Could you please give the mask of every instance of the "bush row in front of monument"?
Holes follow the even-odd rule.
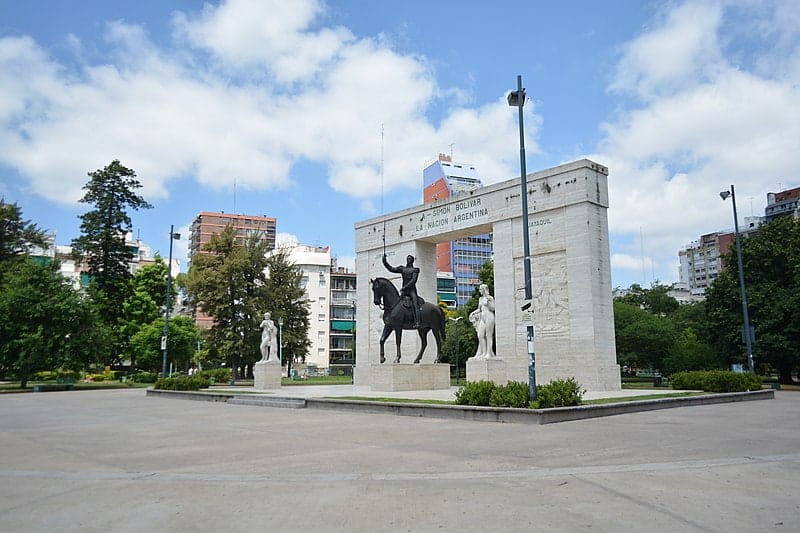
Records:
[[[159,378],[154,385],[154,389],[185,391],[195,391],[204,388],[209,388],[211,384],[209,379],[201,376],[180,376],[176,377]]]
[[[709,371],[692,371],[673,373],[669,378],[673,389],[690,390],[702,390],[708,392],[739,392],[755,390],[760,390],[762,386],[761,378],[755,374],[720,370],[711,370]]]
[[[544,385],[537,386],[537,400],[530,403],[529,384],[522,382],[511,381],[504,385],[498,385],[490,381],[469,382],[456,392],[456,404],[464,405],[527,408],[547,408],[582,405],[582,397],[585,392],[573,378],[562,380],[556,380]]]

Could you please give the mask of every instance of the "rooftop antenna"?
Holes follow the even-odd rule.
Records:
[[[450,149],[450,158],[452,162],[453,156],[453,147],[455,143],[453,142],[452,141],[449,145]]]
[[[237,213],[236,208],[236,193],[237,179],[238,178],[234,177],[233,192],[233,213],[235,214]]]
[[[381,123],[381,136],[380,159],[380,167],[381,189],[381,216],[385,215],[384,214],[384,202],[383,204],[384,196],[384,125],[385,124]],[[386,254],[386,222],[384,218],[383,225],[383,250],[385,256]]]
[[[646,278],[645,261],[644,254],[643,235],[643,231],[640,225],[640,249],[641,257],[642,271],[642,275],[643,289],[646,284]]]

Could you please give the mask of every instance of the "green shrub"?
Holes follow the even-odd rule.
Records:
[[[456,403],[460,405],[489,406],[492,393],[496,386],[492,381],[478,381],[476,382],[468,382],[456,392]]]
[[[749,373],[740,373],[722,370],[713,370],[709,371],[699,371],[679,372],[671,375],[670,379],[673,389],[688,390],[701,390],[709,392],[737,392],[753,390],[760,390],[762,386],[761,378],[755,374]]]
[[[158,373],[152,372],[143,371],[139,371],[127,377],[127,381],[138,383],[155,383],[158,378]]]
[[[106,380],[106,374],[102,373],[98,373],[100,374],[91,374],[87,375],[87,379],[91,377],[91,381],[96,382],[102,382]]]
[[[576,406],[582,404],[582,397],[585,392],[573,378],[559,380],[555,380],[545,385],[537,386],[536,390],[537,396],[536,401],[531,402],[531,407],[540,409],[557,407]]]
[[[78,371],[72,370],[66,370],[60,369],[57,373],[57,378],[66,378],[71,379],[78,380],[83,378],[83,373]]]
[[[211,385],[209,379],[201,376],[179,376],[181,377],[159,378],[156,382],[154,386],[155,389],[169,390],[188,391],[198,390],[202,388],[207,388]]]
[[[528,383],[511,381],[504,385],[495,387],[491,392],[489,405],[497,407],[507,407],[524,408],[529,406],[530,399]]]
[[[30,379],[33,381],[51,381],[56,380],[58,376],[58,372],[54,371],[40,371],[32,374]]]
[[[214,377],[216,383],[226,383],[230,381],[231,377],[231,369],[227,368],[215,368],[217,369],[202,370],[195,375],[202,377],[209,378]]]

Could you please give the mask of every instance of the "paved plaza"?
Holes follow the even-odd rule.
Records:
[[[392,415],[258,407],[147,397],[142,389],[3,395],[0,399],[0,531],[596,531],[720,531],[797,531],[800,516],[800,392],[777,392],[774,400],[669,409],[541,426],[403,417]]]

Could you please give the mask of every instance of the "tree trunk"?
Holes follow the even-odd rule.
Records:
[[[791,373],[792,367],[791,363],[787,362],[782,362],[777,365],[777,369],[779,374],[779,383],[789,385],[793,384],[792,375]]]

